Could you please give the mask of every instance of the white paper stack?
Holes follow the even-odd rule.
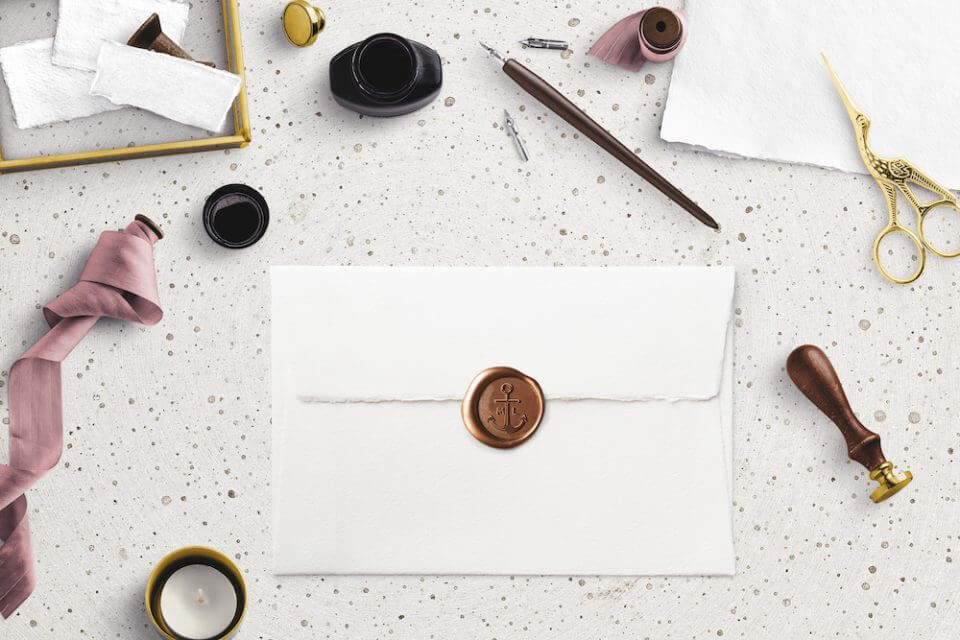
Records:
[[[0,50],[0,63],[13,106],[17,127],[28,128],[93,115],[130,105],[148,110],[173,120],[212,131],[221,130],[227,114],[242,85],[241,76],[170,56],[123,45],[152,13],[158,14],[164,33],[178,44],[183,40],[190,6],[178,0],[60,0],[56,38],[24,42]]]

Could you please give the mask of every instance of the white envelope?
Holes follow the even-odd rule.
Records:
[[[735,560],[732,532],[732,268],[409,268],[273,267],[272,312],[274,566],[279,574],[544,574],[645,575],[734,574]],[[511,366],[538,380],[546,398],[544,420],[531,438],[514,449],[492,449],[472,437],[462,422],[459,403],[473,377],[487,367]]]

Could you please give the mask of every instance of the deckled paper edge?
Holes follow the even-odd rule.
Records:
[[[863,170],[837,166],[830,164],[822,164],[781,158],[764,154],[746,155],[693,143],[677,138],[669,138],[664,136],[661,131],[661,140],[681,150],[703,152],[722,158],[746,161],[769,162],[794,166],[801,166],[840,172],[850,174],[868,175],[865,166]]]
[[[462,396],[412,396],[380,397],[327,396],[320,394],[302,394],[296,397],[301,403],[310,404],[364,404],[448,402],[458,402],[462,400]],[[710,395],[697,395],[670,397],[651,395],[637,395],[625,396],[592,394],[594,395],[556,395],[544,394],[546,399],[555,402],[601,401],[628,403],[633,402],[664,402],[673,403],[689,401],[694,402],[700,402],[714,399],[719,395],[719,391]]]
[[[96,71],[95,67],[82,66],[82,63],[78,61],[76,57],[66,55],[61,51],[57,49],[57,40],[56,36],[59,32],[59,22],[58,27],[53,38],[54,42],[52,52],[52,59],[53,63],[59,66],[90,72]],[[182,41],[185,36],[186,28],[189,23],[189,11],[191,7],[189,0],[165,0],[169,4],[185,5],[187,12],[185,16],[183,33],[175,33],[165,32],[168,36],[178,44],[182,44]],[[59,4],[60,0],[58,0],[58,12],[59,10]]]
[[[2,59],[3,50],[24,45],[47,40],[51,41],[51,54],[53,50],[55,37],[49,37],[20,41],[10,45],[0,48],[0,73],[7,88],[13,110],[14,122],[18,129],[25,131],[55,124],[68,122],[101,114],[121,110],[125,107],[114,103],[105,106],[102,110],[87,114],[35,123],[22,124],[13,98],[13,94]],[[67,69],[90,75],[92,86],[93,71],[71,67],[64,67]]]
[[[164,56],[180,63],[188,65],[196,65],[213,74],[228,76],[235,80],[236,86],[232,92],[232,97],[228,103],[218,124],[214,129],[208,129],[204,124],[176,120],[165,114],[147,107],[136,104],[119,101],[109,94],[97,90],[97,86],[100,79],[102,70],[101,59],[105,51],[111,47],[120,48],[135,48],[127,45],[113,42],[103,42],[98,57],[97,69],[91,87],[91,95],[103,97],[115,105],[136,107],[174,121],[208,131],[215,132],[222,129],[233,104],[242,89],[244,80],[242,75],[218,69],[210,68],[198,62],[185,60],[164,54],[147,50],[137,49],[148,54],[158,56]]]

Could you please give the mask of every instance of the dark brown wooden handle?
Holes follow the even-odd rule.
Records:
[[[521,87],[536,99],[609,153],[704,224],[715,229],[720,228],[715,220],[683,193],[648,165],[617,139],[551,85],[522,64],[511,58],[507,60],[502,70]]]
[[[865,466],[871,472],[887,460],[881,449],[880,436],[866,428],[853,413],[838,377],[830,361],[820,348],[810,345],[804,345],[796,349],[789,355],[786,366],[788,374],[800,391],[837,425],[846,441],[849,457]]]

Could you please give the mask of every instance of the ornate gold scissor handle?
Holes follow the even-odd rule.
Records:
[[[822,56],[825,64],[830,72],[852,124],[861,158],[870,174],[876,181],[884,195],[888,210],[888,222],[875,239],[873,249],[873,259],[880,273],[891,282],[898,284],[909,284],[918,279],[925,268],[926,249],[941,257],[948,258],[960,257],[960,250],[949,252],[938,249],[927,239],[924,229],[924,224],[929,213],[937,208],[948,207],[960,212],[956,196],[938,183],[921,172],[904,159],[890,159],[878,156],[868,144],[869,118],[855,107],[826,58]],[[882,261],[880,250],[883,240],[894,234],[905,235],[914,245],[918,253],[917,269],[907,278],[898,278],[886,269]],[[898,222],[897,193],[901,193],[918,214],[917,234]],[[929,203],[921,204],[909,185],[916,185],[937,194],[939,198]]]
[[[895,220],[893,220],[877,235],[873,247],[873,259],[878,269],[885,278],[894,284],[909,284],[917,280],[923,272],[925,267],[926,255],[923,244],[918,236]],[[880,256],[881,245],[884,239],[896,233],[904,235],[913,243],[917,250],[918,261],[916,270],[909,276],[905,278],[898,278],[886,269]]]
[[[960,212],[956,197],[949,191],[920,172],[905,160],[899,159],[889,162],[888,170],[900,174],[893,179],[875,176],[887,202],[888,212],[888,224],[878,235],[874,243],[873,258],[882,275],[895,284],[908,284],[914,282],[922,273],[925,267],[926,255],[924,251],[928,250],[941,257],[948,258],[960,257],[960,249],[952,252],[943,250],[937,247],[927,238],[924,227],[928,215],[936,209],[946,207]],[[917,269],[908,278],[897,278],[883,264],[880,251],[882,242],[886,237],[897,233],[907,236],[917,249],[918,259]],[[916,234],[898,222],[897,192],[902,195],[916,212],[918,222]],[[920,203],[908,183],[915,184],[938,194],[940,198],[928,203]],[[883,163],[887,162],[877,158],[875,162]]]
[[[940,257],[949,258],[953,258],[960,257],[960,249],[953,252],[949,252],[943,251],[935,247],[927,238],[924,229],[924,224],[929,213],[935,209],[947,207],[952,209],[960,213],[960,207],[955,197],[940,199],[926,205],[923,205],[918,208],[918,234],[925,247]]]

